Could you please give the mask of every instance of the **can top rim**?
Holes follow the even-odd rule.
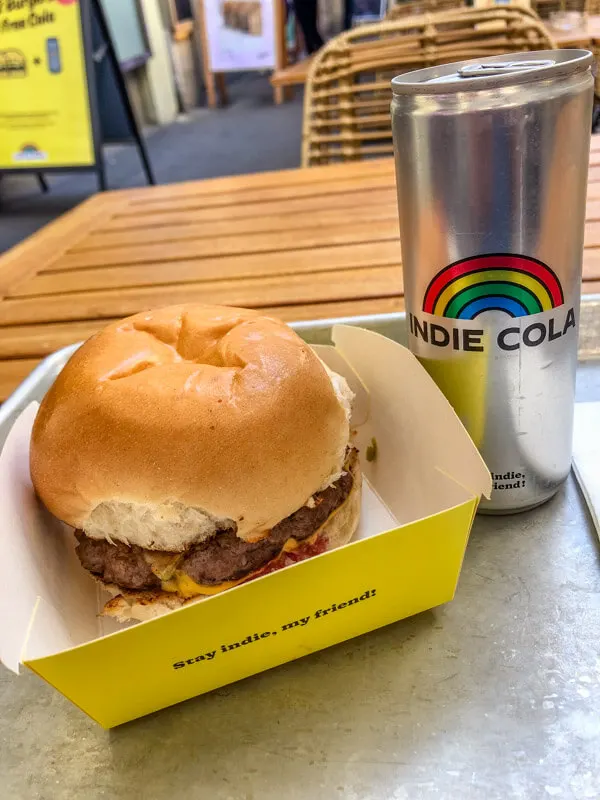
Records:
[[[394,77],[391,83],[394,95],[431,94],[440,94],[479,91],[529,83],[549,78],[562,77],[589,69],[594,62],[594,55],[587,49],[565,49],[559,50],[529,51],[471,59],[458,62],[419,69]],[[489,70],[482,70],[479,76],[467,77],[459,71],[475,65],[495,65],[518,62],[525,64],[529,61],[543,62],[534,67],[524,67],[519,70],[508,70],[489,75]]]

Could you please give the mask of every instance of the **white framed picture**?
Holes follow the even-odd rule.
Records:
[[[206,32],[210,69],[214,73],[242,70],[269,69],[275,67],[275,31],[273,3],[281,0],[203,0]]]

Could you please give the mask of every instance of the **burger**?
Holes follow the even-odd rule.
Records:
[[[142,313],[111,324],[85,342],[70,359],[41,403],[33,428],[30,455],[31,478],[40,500],[55,517],[73,527],[79,561],[112,595],[103,612],[122,620],[144,620],[349,542],[359,520],[361,478],[357,451],[350,442],[351,392],[344,378],[328,369],[311,348],[283,322],[251,310],[189,304]]]

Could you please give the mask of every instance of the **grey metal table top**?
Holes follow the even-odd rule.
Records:
[[[479,800],[600,798],[600,560],[598,542],[572,477],[554,499],[535,511],[512,517],[481,517],[476,520],[455,602],[105,733],[50,687],[27,672],[17,679],[0,667],[0,798],[55,800],[210,798],[214,800],[328,800],[332,798],[398,800]],[[590,359],[580,365],[579,399],[600,399],[600,366]],[[595,336],[587,329],[582,337],[582,356],[595,356]],[[598,319],[597,306],[590,310],[590,322]]]

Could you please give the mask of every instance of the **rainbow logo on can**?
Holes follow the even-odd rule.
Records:
[[[527,316],[554,309],[564,304],[564,295],[559,279],[550,267],[536,259],[522,255],[500,254],[487,254],[460,260],[444,268],[431,281],[426,291],[423,304],[423,311],[432,315],[453,319],[472,320],[486,311],[502,311],[512,318]]]

